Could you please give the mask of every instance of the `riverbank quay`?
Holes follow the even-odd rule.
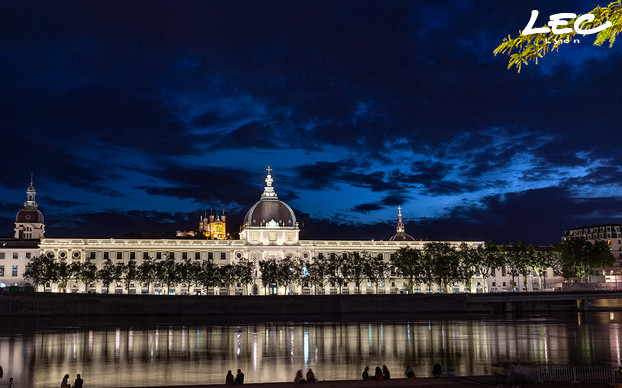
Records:
[[[542,312],[546,313],[579,311],[582,305],[598,308],[600,299],[616,302],[609,307],[619,306],[622,299],[622,292],[544,292],[473,294],[345,295],[203,296],[104,294],[18,293],[0,293],[0,315],[5,316],[108,316],[112,315],[133,316],[192,316],[203,315],[228,317],[232,315],[243,316],[253,320],[263,320],[275,317],[282,319],[320,319],[325,316],[331,319],[347,318],[359,314],[378,316],[389,314],[464,314]]]
[[[302,385],[311,387],[322,388],[390,388],[413,387],[423,388],[427,387],[436,388],[448,387],[453,388],[463,387],[472,388],[480,387],[519,388],[528,388],[545,387],[558,388],[571,386],[571,383],[556,383],[546,382],[542,384],[504,384],[501,377],[497,376],[453,376],[451,377],[404,379],[394,379],[382,381],[341,380],[337,381],[321,381],[317,383]],[[292,388],[301,387],[301,385],[292,382],[276,382],[269,383],[243,384],[252,388]],[[203,388],[226,387],[223,383],[222,385],[171,385],[136,387],[131,388]],[[588,388],[602,388],[609,387],[609,384],[580,383],[573,385]],[[129,388],[127,387],[119,386],[118,388]]]

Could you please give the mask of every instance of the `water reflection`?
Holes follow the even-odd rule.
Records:
[[[395,377],[402,377],[405,364],[413,366],[418,376],[429,376],[434,363],[440,363],[447,372],[459,375],[492,374],[491,364],[497,361],[515,359],[538,362],[621,365],[621,331],[620,312],[580,315],[571,322],[546,318],[513,320],[477,320],[382,322],[284,323],[267,323],[226,326],[156,326],[149,328],[117,327],[113,329],[74,329],[40,330],[33,334],[0,335],[0,364],[4,369],[5,380],[12,375],[21,387],[45,387],[59,385],[63,375],[81,373],[89,387],[138,386],[163,384],[222,384],[227,370],[240,368],[246,373],[246,382],[291,381],[298,369],[313,368],[319,380],[358,379],[364,366],[387,365]]]

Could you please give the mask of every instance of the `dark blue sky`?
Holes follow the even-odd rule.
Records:
[[[507,70],[507,57],[494,57],[492,53],[503,37],[525,27],[534,8],[540,11],[540,26],[553,12],[585,13],[601,3],[597,1],[458,1],[150,1],[0,2],[0,127],[1,133],[0,234],[11,234],[15,213],[21,208],[32,171],[40,208],[46,216],[47,237],[106,237],[144,230],[169,231],[194,227],[201,212],[214,208],[230,215],[229,231],[236,232],[244,213],[262,194],[266,166],[272,166],[277,194],[295,209],[308,239],[386,239],[393,234],[398,204],[402,206],[407,232],[418,238],[519,241],[546,245],[558,242],[565,229],[592,223],[620,222],[622,213],[621,46],[593,47],[594,36],[586,36],[520,71]]]

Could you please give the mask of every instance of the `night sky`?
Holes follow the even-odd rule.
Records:
[[[402,205],[406,231],[417,239],[519,241],[542,245],[558,243],[565,229],[597,223],[621,222],[622,208],[622,119],[622,45],[593,47],[595,35],[582,37],[579,44],[569,44],[520,71],[507,69],[508,58],[491,53],[504,37],[525,28],[533,8],[541,11],[538,26],[545,24],[550,14],[564,12],[585,13],[606,1],[300,1],[87,1],[0,1],[0,128],[1,132],[0,235],[11,235],[16,212],[22,207],[32,171],[40,209],[46,217],[46,237],[112,237],[140,231],[169,232],[196,227],[200,214],[211,209],[229,215],[228,231],[237,232],[245,212],[262,194],[267,165],[271,166],[277,194],[295,210],[305,239],[387,239],[394,234],[398,205]]]

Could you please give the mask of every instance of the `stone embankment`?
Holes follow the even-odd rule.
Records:
[[[248,320],[262,320],[267,318],[292,319],[315,319],[325,317],[332,319],[346,319],[354,315],[372,316],[376,319],[388,314],[394,315],[478,314],[516,312],[568,312],[577,310],[577,300],[583,296],[555,294],[553,299],[549,293],[483,294],[422,294],[400,295],[266,296],[171,296],[149,295],[93,294],[67,294],[45,293],[17,294],[5,293],[0,295],[0,316],[7,316],[106,316],[110,315],[133,316],[188,316],[199,315],[244,317]]]

